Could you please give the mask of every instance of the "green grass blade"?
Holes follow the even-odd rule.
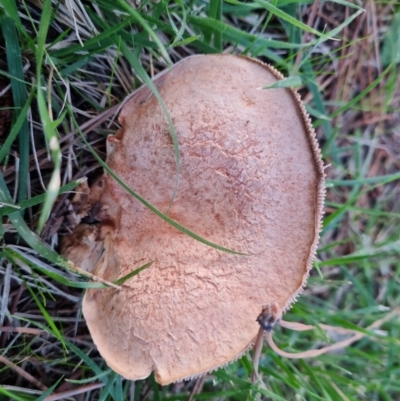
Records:
[[[134,20],[134,17],[129,17],[114,26],[106,28],[101,32],[97,35],[86,40],[82,46],[79,44],[73,44],[64,48],[55,50],[49,49],[49,53],[52,58],[59,59],[64,59],[70,56],[76,61],[77,56],[77,52],[88,52],[93,51],[97,52],[103,50],[104,46],[112,43],[111,35],[112,36],[131,24]]]
[[[67,270],[91,279],[91,275],[83,273],[83,271],[77,272],[72,268],[69,262],[54,251],[36,234],[30,230],[19,212],[13,212],[8,214],[10,221],[19,234],[29,246],[33,249],[42,257],[54,264]],[[2,174],[0,174],[0,201],[13,204],[12,200]]]
[[[59,384],[62,380],[62,378],[59,378],[54,384],[45,391],[43,392],[41,396],[36,399],[35,401],[43,401],[45,400],[47,396],[51,395],[51,394]]]
[[[13,212],[17,209],[19,210],[23,210],[30,207],[38,205],[44,202],[47,194],[41,194],[14,205],[10,206],[6,206],[0,207],[0,217],[5,216]],[[58,195],[68,192],[74,189],[78,185],[86,179],[79,179],[60,187]]]
[[[118,374],[114,383],[113,393],[115,401],[124,401],[123,390],[122,386],[122,382],[123,378],[119,375]]]
[[[61,181],[60,176],[61,158],[59,141],[55,129],[54,125],[50,118],[46,105],[45,98],[43,93],[41,73],[42,63],[45,52],[45,46],[47,34],[51,19],[51,0],[46,0],[43,6],[39,27],[36,58],[37,64],[36,76],[37,74],[37,101],[44,134],[49,148],[54,165],[52,175],[49,182],[46,194],[46,198],[44,203],[38,220],[37,231],[40,233],[44,225],[47,220],[59,191]]]
[[[97,380],[102,379],[110,374],[111,371],[103,371],[103,372],[99,374],[89,378],[80,380],[66,379],[67,382],[70,382],[76,384],[85,384],[90,383]]]
[[[40,82],[41,71],[42,67],[42,63],[45,51],[45,47],[47,34],[49,28],[51,17],[51,0],[45,0],[42,9],[37,39],[36,60],[36,73],[38,82]]]
[[[280,80],[272,84],[262,87],[262,89],[282,88],[286,88],[290,87],[290,88],[294,87],[299,86],[302,84],[302,79],[298,76],[292,76]]]
[[[19,213],[14,211],[8,215],[11,222],[23,239],[28,243],[31,248],[51,262],[55,263],[57,258],[55,257],[56,253],[41,240],[37,235],[30,231],[27,225]],[[13,202],[3,177],[0,173],[0,200],[9,204],[13,204]]]
[[[318,264],[320,266],[350,265],[356,263],[360,261],[372,259],[370,258],[374,257],[378,257],[387,256],[389,252],[385,251],[381,251],[383,252],[374,252],[362,254],[350,255],[328,259],[327,259],[323,261],[319,261]],[[396,252],[399,256],[400,252]]]
[[[17,136],[21,131],[27,120],[27,113],[33,98],[34,93],[32,91],[20,112],[15,122],[11,128],[10,132],[6,140],[0,148],[0,164],[4,159],[9,153],[12,144]]]
[[[39,108],[39,112],[41,119],[45,136],[52,156],[52,160],[54,164],[52,175],[49,183],[47,189],[45,202],[44,203],[39,218],[36,231],[40,233],[50,214],[51,210],[59,192],[61,181],[60,175],[61,163],[61,158],[60,147],[58,137],[54,128],[53,123],[50,119],[47,108],[46,107],[44,95],[40,85],[38,85],[37,98]]]
[[[220,22],[222,19],[222,0],[210,0],[210,4],[208,13],[208,17],[215,20]],[[223,49],[222,44],[222,33],[218,31],[214,33],[214,46],[217,50],[218,52],[222,52]]]
[[[9,397],[9,399],[11,399],[17,401],[27,401],[27,399],[25,398],[23,398],[5,389],[1,386],[0,387],[0,394],[4,394],[2,395]]]
[[[370,209],[359,207],[348,205],[347,204],[347,209],[348,211],[357,212],[364,214],[380,217],[382,217],[395,218],[400,219],[400,213],[391,212],[387,212],[377,209]],[[334,203],[336,202],[325,201],[325,205],[329,207],[332,207],[337,209],[341,208],[344,204]]]
[[[365,11],[364,9],[356,4],[343,0],[330,0],[334,3],[335,3],[351,8],[363,11]]]
[[[51,334],[58,339],[64,348],[66,349],[66,347],[64,343],[63,337],[57,327],[48,313],[46,309],[37,297],[34,291],[30,288],[29,284],[25,282],[25,286],[28,290],[31,296],[35,302],[46,321],[49,327],[50,331]]]
[[[294,44],[286,42],[262,38],[258,38],[237,28],[216,20],[204,17],[199,17],[189,16],[188,21],[206,32],[209,31],[213,33],[219,32],[224,35],[226,41],[228,39],[235,43],[241,44],[247,46],[252,43],[256,43],[260,46],[268,48],[287,49],[297,49],[305,47],[309,45],[299,44]]]
[[[159,386],[157,382],[156,382],[154,377],[154,373],[152,373],[150,377],[150,380],[151,386],[153,390],[153,397],[154,401],[161,401],[161,396]]]
[[[105,401],[111,392],[113,388],[114,383],[117,378],[117,373],[113,372],[111,372],[109,376],[105,386],[102,388],[98,401]]]
[[[14,250],[6,247],[4,247],[3,250],[4,255],[11,261],[13,261],[16,265],[20,265],[22,263],[39,272],[47,276],[57,282],[63,285],[74,288],[86,289],[91,288],[106,288],[103,284],[99,283],[91,282],[81,282],[73,281],[69,280],[60,274],[47,270],[40,266],[33,263],[25,258],[21,254]]]
[[[394,66],[390,65],[373,81],[362,91],[357,95],[352,98],[349,102],[335,110],[330,116],[331,118],[337,116],[341,114],[355,105],[376,87],[391,70]]]
[[[107,381],[106,377],[101,376],[104,372],[92,359],[72,343],[68,340],[64,340],[67,347],[75,353],[80,359],[84,361],[89,368],[96,374],[103,383],[106,383]],[[107,371],[109,373],[113,372],[109,368]]]
[[[395,15],[392,22],[389,30],[385,33],[385,37],[382,50],[381,59],[381,63],[383,67],[386,67],[393,63],[396,64],[400,63],[400,10]]]
[[[6,13],[13,21],[18,27],[19,30],[21,30],[22,26],[18,13],[18,9],[17,9],[15,0],[3,0],[1,4],[2,8],[4,9]]]
[[[110,369],[103,371],[92,359],[71,342],[65,339],[65,343],[69,349],[73,351],[80,359],[84,361],[89,368],[93,371],[97,378],[103,382],[106,386],[106,388],[108,384],[110,389],[103,390],[101,394],[105,391],[106,397],[112,389],[113,384],[115,380],[118,375]],[[108,373],[104,376],[104,372]],[[111,376],[108,379],[107,376],[109,375]],[[117,397],[112,397],[115,399]]]
[[[175,42],[170,46],[173,47],[177,47],[186,45],[198,40],[200,37],[200,35],[196,35],[198,36],[191,36],[184,39],[180,41]]]
[[[305,31],[313,34],[324,39],[329,39],[330,37],[324,34],[319,32],[298,20],[273,5],[269,2],[265,0],[254,0],[257,4],[264,8],[272,14],[291,24],[296,27]]]
[[[302,65],[303,76],[306,81],[306,84],[313,97],[314,107],[320,115],[327,115],[326,107],[319,88],[316,83],[315,75],[309,60],[308,60]],[[322,126],[325,136],[327,139],[326,143],[323,148],[323,154],[328,150],[329,145],[334,138],[334,132],[331,125],[331,122],[323,119]]]
[[[330,37],[334,37],[335,36],[351,23],[354,20],[365,11],[363,9],[359,9],[358,11],[351,15],[343,22],[337,26],[337,27],[330,31],[328,36]]]
[[[13,20],[9,17],[3,17],[1,21],[1,26],[6,46],[6,52],[8,68],[11,76],[11,84],[14,107],[22,114],[27,103],[27,98],[26,87],[24,83],[24,74],[22,62],[22,58],[17,31]],[[17,197],[18,201],[24,201],[27,197],[27,192],[29,153],[29,132],[28,121],[25,115],[18,133],[19,139],[18,150],[19,154],[18,193]]]
[[[326,180],[326,184],[333,186],[349,186],[364,185],[368,185],[372,184],[383,185],[395,181],[400,180],[400,173],[389,174],[384,176],[366,177],[357,179],[341,180]]]
[[[152,38],[157,45],[162,55],[169,65],[172,65],[172,62],[164,46],[161,41],[153,30],[143,18],[132,6],[128,4],[123,0],[115,0],[115,4],[117,4],[132,17],[145,29]]]

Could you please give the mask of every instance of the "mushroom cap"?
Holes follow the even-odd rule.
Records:
[[[185,227],[208,240],[247,255],[225,253],[200,243],[169,225],[132,197],[109,176],[105,175],[99,218],[109,229],[106,235],[103,254],[93,273],[107,280],[115,280],[151,261],[156,262],[124,283],[121,291],[113,289],[88,289],[83,301],[83,313],[94,341],[109,366],[129,380],[145,379],[154,370],[157,382],[163,385],[205,373],[236,359],[252,346],[259,328],[256,320],[265,305],[273,301],[285,312],[304,285],[311,267],[318,240],[324,195],[323,185],[324,175],[319,148],[308,117],[298,95],[291,89],[260,89],[284,77],[271,67],[256,60],[234,55],[206,55],[186,58],[153,79],[170,115],[178,137],[180,156],[179,184],[172,207],[168,209],[174,189],[176,174],[176,162],[167,122],[159,103],[148,87],[141,87],[124,104],[119,117],[122,128],[116,135],[108,138],[108,166],[132,189],[154,206]]]

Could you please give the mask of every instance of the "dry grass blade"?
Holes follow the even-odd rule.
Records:
[[[7,333],[14,333],[12,332],[18,333],[34,335],[38,335],[47,334],[47,332],[43,330],[33,328],[25,327],[6,327],[2,326],[1,328],[0,326],[0,332]]]
[[[70,264],[71,269],[92,280],[92,281],[104,284],[105,286],[113,288],[119,291],[122,290],[122,287],[104,279],[84,270],[77,266],[72,262],[68,261],[69,266]]]
[[[189,397],[188,401],[193,401],[195,397],[197,394],[201,393],[206,377],[206,375],[204,375],[196,379],[195,383]]]
[[[281,356],[292,359],[299,359],[312,358],[330,352],[340,350],[367,336],[367,333],[358,332],[349,338],[317,350],[312,350],[296,353],[289,353],[282,350],[277,347],[272,338],[272,331],[266,331],[265,336],[267,342],[271,349]],[[397,308],[382,318],[374,322],[374,323],[367,327],[367,330],[378,329],[381,325],[395,317],[400,315],[400,308]],[[293,330],[297,330],[297,323],[286,325],[285,322],[281,326],[287,327]],[[304,325],[299,325],[300,331],[311,329],[311,326],[304,327]],[[343,333],[344,331],[351,332],[355,331],[341,328],[338,328],[338,332]],[[334,331],[336,327],[330,326],[323,327],[333,331]]]
[[[47,388],[46,386],[45,386],[38,380],[21,368],[1,355],[0,356],[0,363],[2,363],[12,369],[19,375],[34,385],[38,388],[46,392]]]
[[[67,399],[67,398],[72,397],[85,393],[89,393],[94,390],[104,387],[104,383],[94,383],[92,384],[85,385],[74,389],[65,391],[46,397],[43,401],[55,401]]]

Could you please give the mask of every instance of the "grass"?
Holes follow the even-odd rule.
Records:
[[[113,116],[119,103],[143,82],[149,84],[151,76],[190,54],[223,52],[249,55],[271,63],[289,78],[283,85],[297,85],[316,128],[327,170],[327,192],[326,213],[317,260],[305,292],[284,318],[313,325],[325,324],[361,330],[397,311],[400,304],[400,78],[400,7],[397,1],[360,1],[258,0],[245,2],[234,0],[140,1],[71,0],[65,1],[3,0],[0,4],[1,47],[0,74],[0,216],[0,266],[1,280],[0,317],[0,399],[31,400],[181,400],[192,399],[341,401],[356,400],[398,401],[400,394],[400,326],[398,315],[369,331],[365,337],[342,351],[304,360],[283,359],[265,346],[259,363],[264,384],[249,384],[252,367],[250,354],[202,379],[159,387],[152,377],[138,382],[127,381],[111,371],[96,352],[80,312],[81,289],[104,284],[89,283],[57,254],[58,235],[68,229],[68,194],[79,177],[98,174],[100,163],[105,157],[104,137],[118,129]],[[285,351],[306,350],[341,338],[338,334],[317,330],[302,333],[276,328],[275,340]],[[179,154],[175,147],[176,165],[179,170]]]

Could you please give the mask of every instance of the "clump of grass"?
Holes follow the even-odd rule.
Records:
[[[201,380],[181,383],[159,388],[152,378],[134,383],[124,380],[109,369],[96,352],[80,313],[81,287],[91,286],[66,266],[56,253],[59,234],[69,230],[71,213],[67,198],[77,180],[84,176],[99,173],[99,164],[88,144],[101,159],[105,158],[104,138],[118,129],[114,114],[123,98],[155,74],[190,54],[223,52],[249,55],[271,63],[297,84],[314,122],[327,165],[328,192],[322,241],[314,273],[304,294],[287,315],[287,319],[314,325],[321,323],[352,329],[369,326],[399,306],[400,200],[400,125],[399,32],[400,10],[398,2],[285,0],[242,2],[236,0],[133,2],[127,0],[109,1],[7,1],[0,4],[0,23],[3,35],[0,51],[2,56],[0,112],[12,110],[12,127],[1,123],[0,141],[1,261],[0,344],[0,393],[6,398],[18,400],[48,399],[150,400],[199,398],[203,399],[340,400],[396,400],[400,392],[400,387],[395,379],[399,371],[399,321],[394,318],[349,348],[311,360],[286,361],[266,348],[259,364],[264,383],[252,385],[249,381],[252,369],[249,355]],[[282,330],[275,335],[281,347],[289,350],[304,350],[337,338],[327,338],[323,332],[299,333]]]

